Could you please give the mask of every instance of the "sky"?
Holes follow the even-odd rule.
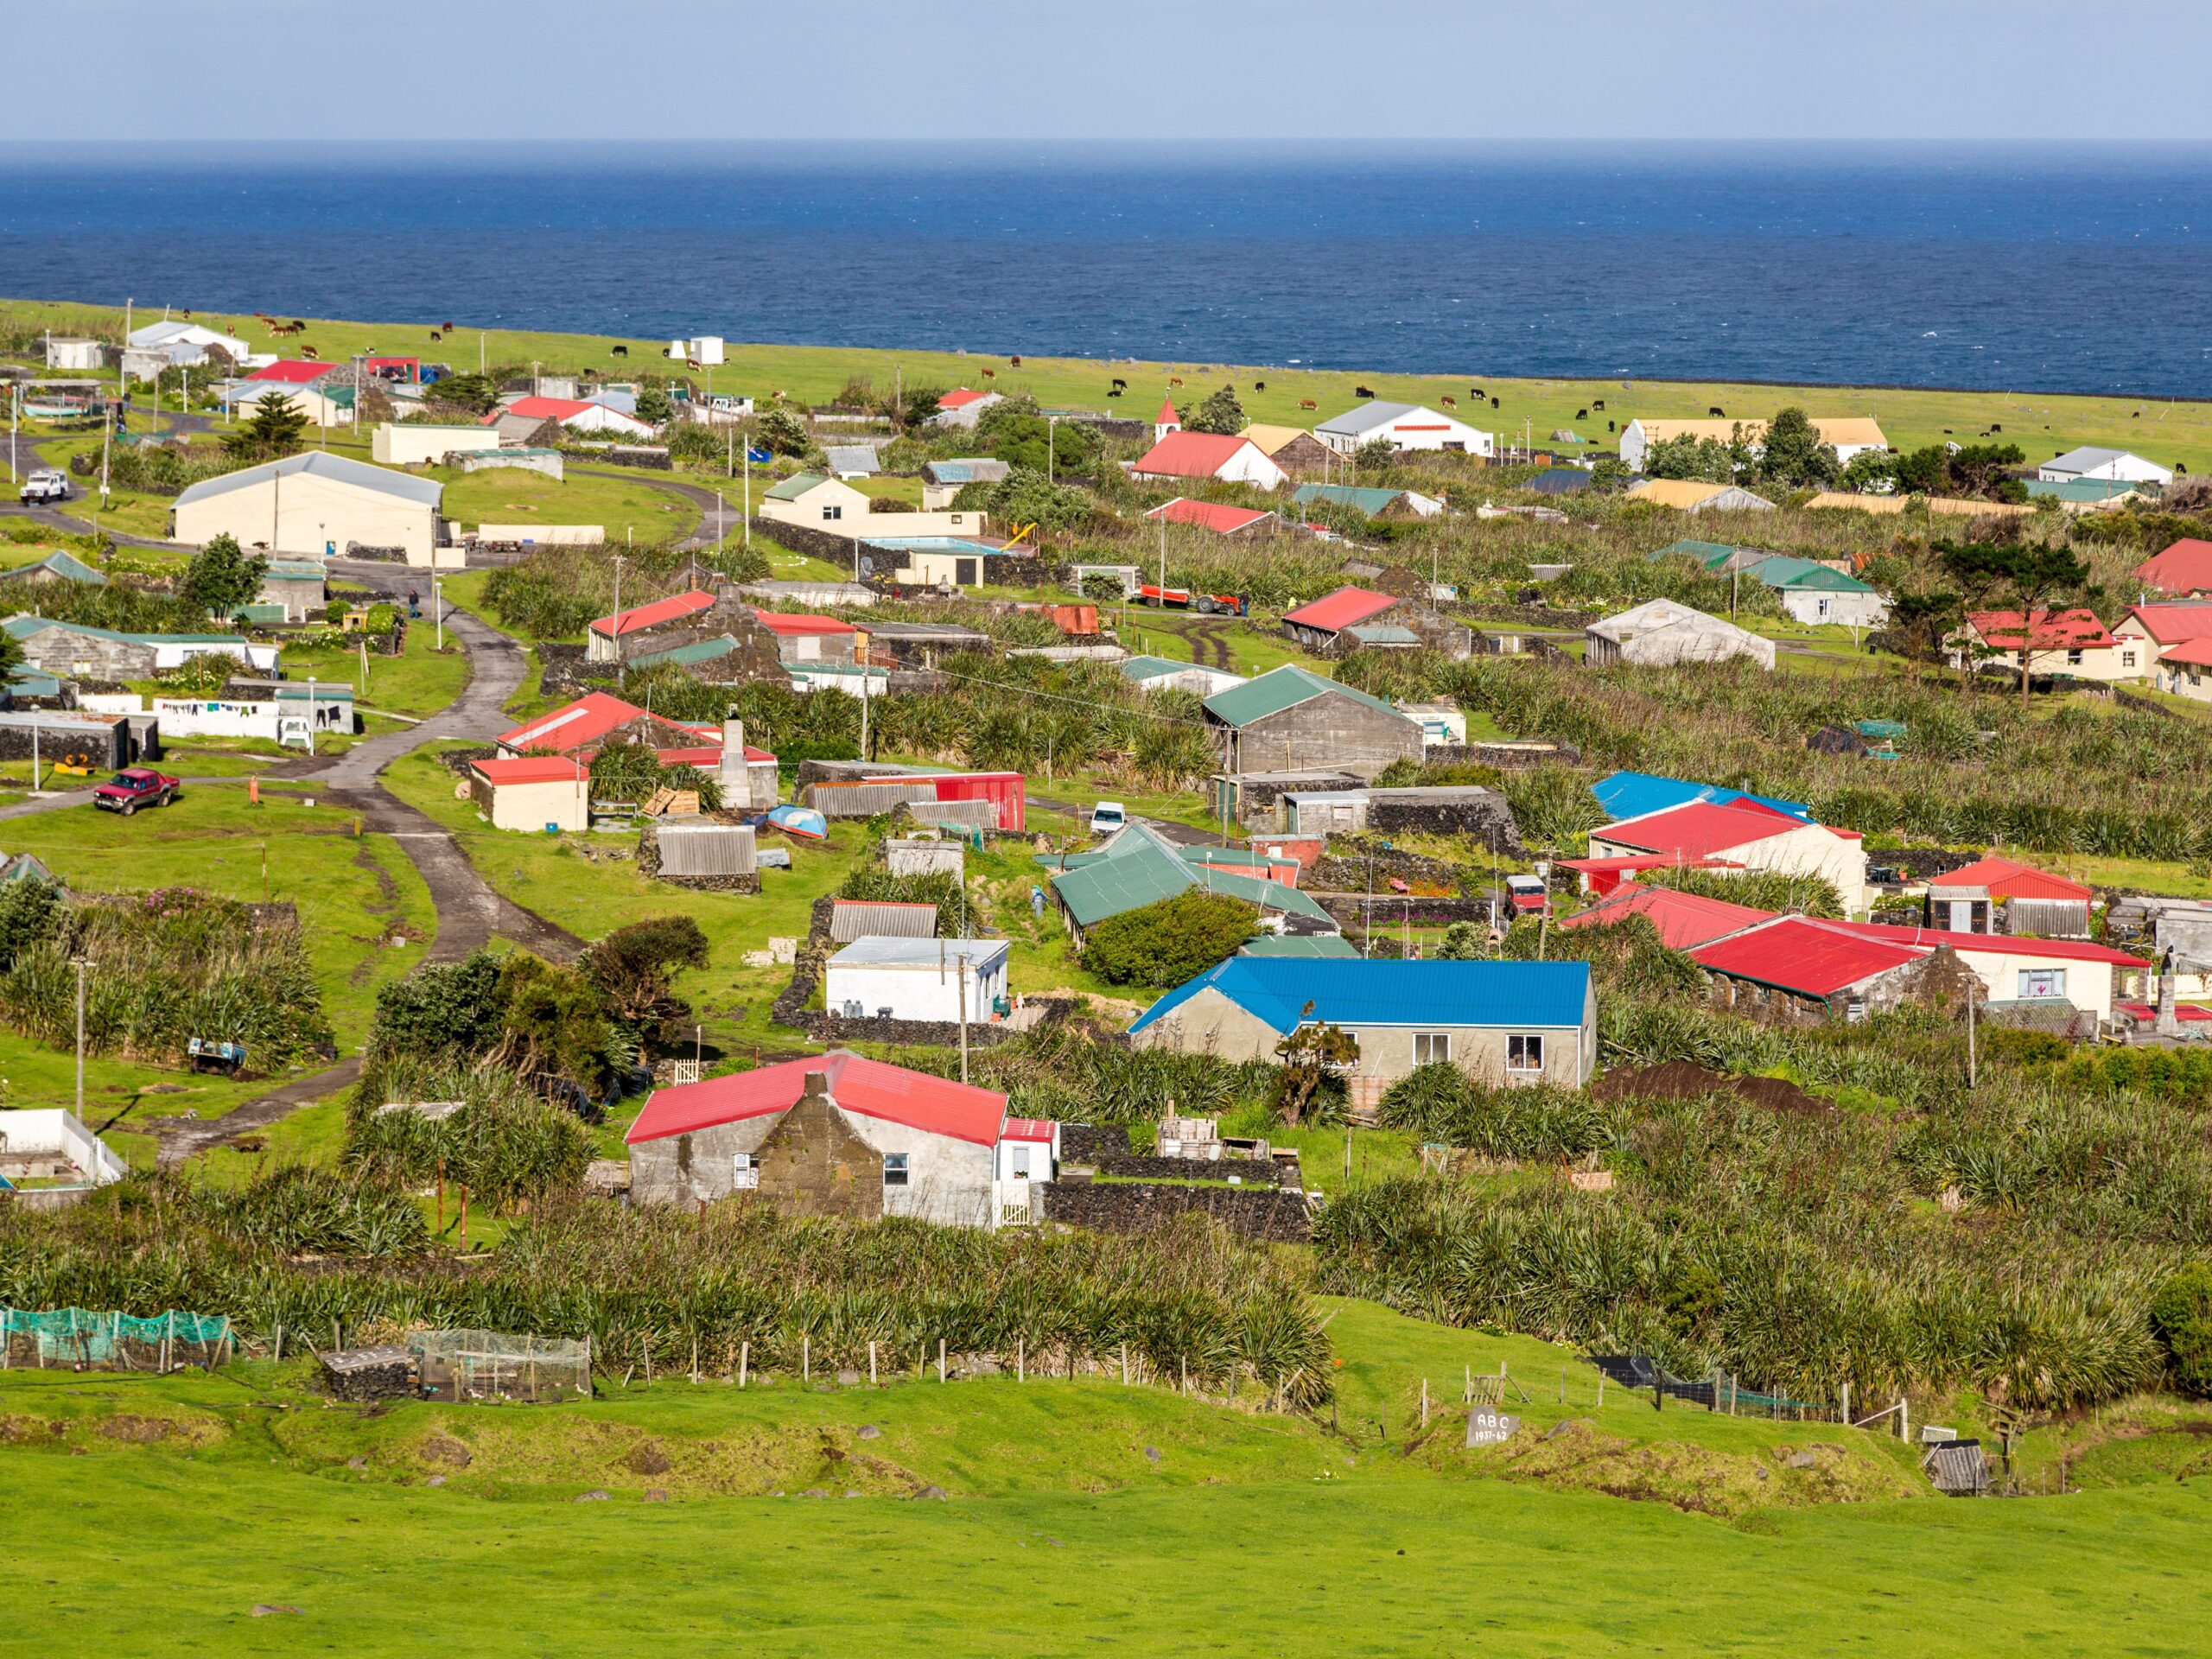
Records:
[[[98,137],[146,141],[421,138],[933,141],[1311,139],[1319,141],[1926,140],[2190,140],[2212,138],[2212,107],[2200,85],[2212,48],[2212,3],[2191,0],[1594,0],[1549,5],[1504,0],[63,0],[39,13],[40,52],[48,63],[98,63]],[[29,97],[0,104],[0,140],[35,140],[53,135],[51,101]],[[196,66],[223,66],[229,91]]]

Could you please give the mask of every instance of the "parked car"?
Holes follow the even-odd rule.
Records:
[[[1089,821],[1089,830],[1093,836],[1109,835],[1123,828],[1127,821],[1125,809],[1121,803],[1102,800],[1096,804]]]
[[[1506,877],[1504,885],[1509,903],[1514,915],[1540,914],[1548,907],[1548,890],[1543,879],[1532,874],[1516,874]]]
[[[70,499],[73,489],[66,474],[55,469],[39,469],[28,475],[19,492],[20,499],[25,505]]]
[[[118,772],[108,782],[95,788],[93,798],[96,807],[130,816],[142,805],[161,806],[171,804],[181,795],[181,780],[145,767],[131,767]]]

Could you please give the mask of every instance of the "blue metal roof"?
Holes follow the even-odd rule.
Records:
[[[1616,822],[1696,803],[1727,804],[1745,798],[1811,822],[1811,808],[1806,804],[1756,795],[1741,790],[1630,771],[1618,771],[1591,785],[1603,810]]]
[[[1580,1028],[1589,1001],[1590,979],[1588,963],[1574,962],[1433,961],[1312,959],[1235,956],[1160,999],[1129,1027],[1133,1035],[1167,1015],[1203,990],[1215,989],[1281,1034],[1288,1034],[1306,1019],[1351,1027]]]

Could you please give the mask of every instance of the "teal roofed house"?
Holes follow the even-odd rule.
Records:
[[[1306,506],[1323,503],[1351,508],[1370,518],[1430,518],[1444,511],[1444,501],[1408,490],[1308,483],[1300,486],[1291,497],[1294,505]]]
[[[1118,665],[1121,673],[1141,690],[1147,692],[1164,688],[1183,690],[1202,698],[1248,683],[1246,677],[1191,662],[1145,656],[1127,658]]]
[[[273,671],[280,658],[279,646],[256,645],[241,635],[221,633],[127,633],[22,613],[0,623],[23,647],[26,664],[40,671],[66,678],[123,680],[153,678],[196,656],[228,655],[252,671]]]
[[[1424,741],[1421,723],[1385,702],[1296,664],[1287,664],[1205,700],[1204,712],[1223,749],[1226,772],[1333,771],[1370,779],[1401,756],[1419,761]]]
[[[1194,865],[1178,847],[1145,824],[1132,824],[1117,833],[1105,849],[1096,854],[1072,855],[1064,861],[1073,866],[1050,877],[1051,886],[1079,944],[1084,931],[1109,918],[1196,889],[1253,903],[1255,932],[1265,918],[1276,918],[1303,932],[1335,932],[1338,925],[1319,905],[1299,890],[1268,880]]]
[[[37,562],[0,573],[0,581],[36,583],[54,582],[66,582],[99,588],[108,584],[106,575],[66,550],[56,550]]]
[[[1866,582],[1821,563],[1774,554],[1749,567],[1744,574],[1775,592],[1789,616],[1809,626],[1829,624],[1856,627],[1878,627],[1888,620],[1888,602]]]

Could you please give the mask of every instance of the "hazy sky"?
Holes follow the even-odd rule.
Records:
[[[1459,138],[2181,139],[2212,137],[2202,73],[2212,54],[2212,3],[2196,0],[1589,0],[1558,4],[1458,0],[63,0],[38,12],[38,53],[48,65],[94,64],[79,130],[109,139],[484,137],[571,139]],[[0,139],[51,136],[53,101],[29,96],[0,105]]]

